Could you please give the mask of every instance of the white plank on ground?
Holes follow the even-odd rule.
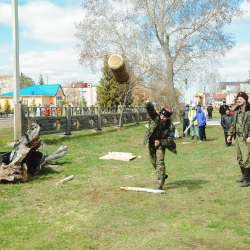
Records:
[[[135,158],[137,156],[133,156],[132,153],[120,152],[110,152],[106,155],[99,158],[101,159],[105,159],[109,160],[111,159],[125,161],[129,161]]]
[[[152,193],[163,194],[167,192],[165,190],[151,189],[147,188],[135,187],[120,187],[121,190],[128,191],[144,192]]]

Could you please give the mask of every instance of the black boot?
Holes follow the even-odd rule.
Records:
[[[163,188],[164,182],[165,184],[166,176],[168,177],[169,176],[165,174],[162,180],[161,178],[160,181],[158,178],[157,182],[160,184],[155,188],[158,190],[162,190]]]
[[[240,167],[241,169],[242,174],[242,178],[235,181],[238,182],[243,182],[244,178],[243,167]]]
[[[246,187],[250,185],[250,181],[249,177],[250,173],[250,168],[243,168],[243,173],[244,173],[242,185],[241,183],[240,187]]]
[[[165,181],[168,177],[168,174],[165,174]]]
[[[194,137],[194,136],[192,136],[191,138],[193,141]]]

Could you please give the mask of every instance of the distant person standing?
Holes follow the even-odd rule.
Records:
[[[212,119],[212,117],[213,107],[211,103],[210,103],[208,107],[207,106],[208,119]]]
[[[232,143],[227,141],[227,135],[229,130],[233,123],[233,117],[230,113],[230,110],[228,109],[226,109],[226,114],[222,116],[221,120],[221,124],[224,131],[224,135],[226,144],[227,147],[231,146]]]
[[[40,116],[42,115],[42,111],[41,104],[39,102],[37,109],[37,114],[35,115]]]
[[[204,131],[203,140],[204,142],[207,138],[206,137],[206,122],[205,124]],[[201,108],[205,115],[206,121],[207,123],[207,116],[206,112],[206,108],[204,105],[203,109],[201,106]]]
[[[192,120],[193,123],[196,119],[198,120],[199,132],[199,136],[200,138],[199,142],[203,142],[204,140],[205,129],[206,121],[206,116],[200,105],[198,105],[197,108],[197,112],[195,116]]]
[[[189,119],[188,115],[189,111],[189,106],[190,105],[186,104],[185,109],[182,114],[183,124],[183,137],[185,137],[185,133],[184,132],[189,125]],[[188,129],[187,134],[189,137],[190,135],[190,129]]]
[[[43,115],[46,116],[50,116],[51,115],[51,111],[50,107],[46,104],[44,109],[43,110]]]
[[[226,105],[226,101],[223,101],[223,105],[220,106],[219,112],[221,116],[221,117],[226,114],[226,109],[229,109],[229,107],[230,106]]]
[[[196,136],[198,140],[199,139],[199,135],[198,122],[197,120],[193,122],[192,123],[192,119],[196,116],[196,106],[193,104],[192,104],[188,114],[189,120],[191,125],[190,130],[191,128],[191,137],[192,135],[191,139],[194,139],[194,135],[196,132]]]

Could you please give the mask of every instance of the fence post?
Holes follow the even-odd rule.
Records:
[[[102,130],[102,126],[101,128],[102,124],[102,110],[100,105],[98,106],[96,106],[95,109],[95,115],[96,113],[98,117],[97,122],[97,126],[96,130]]]
[[[67,135],[71,135],[71,105],[67,105],[66,120],[66,130],[64,134]]]
[[[20,107],[21,105],[20,109],[21,117],[21,134],[23,135],[27,132],[28,122],[28,118],[25,117],[25,105],[21,104]]]

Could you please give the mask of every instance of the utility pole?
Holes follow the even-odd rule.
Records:
[[[48,73],[46,76],[47,82],[47,86],[48,84]]]
[[[22,132],[21,129],[21,114],[20,93],[20,81],[19,60],[19,35],[18,14],[18,0],[12,0],[12,20],[13,40],[13,82],[14,92],[13,90],[14,97],[13,95],[14,103],[14,141],[18,141],[21,137]]]
[[[187,104],[187,78],[185,78],[185,104]]]

